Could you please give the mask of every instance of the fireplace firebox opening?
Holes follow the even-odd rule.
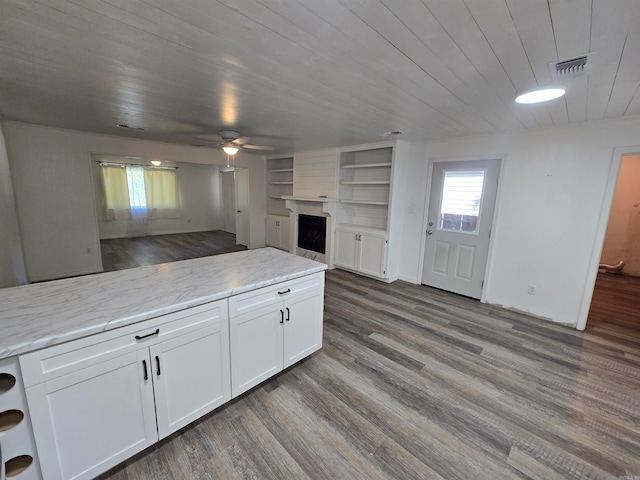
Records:
[[[298,247],[308,250],[323,254],[325,254],[326,248],[326,217],[298,214]]]

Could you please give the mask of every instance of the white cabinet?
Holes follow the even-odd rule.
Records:
[[[336,229],[336,252],[334,261],[336,266],[379,278],[386,278],[386,268],[387,236],[386,231],[379,230],[345,226],[338,226]]]
[[[225,315],[224,320],[170,340],[165,341],[150,348],[159,440],[185,426],[221,405],[231,398],[230,383],[230,367],[228,323]]]
[[[45,479],[90,479],[114,466],[230,399],[230,378],[227,300],[222,300],[24,355],[20,359],[36,443]]]
[[[232,379],[232,396],[235,397],[321,348],[324,292],[324,272],[234,296],[229,299],[231,359]]]
[[[290,249],[290,221],[288,216],[272,215],[268,215],[266,222],[267,242],[266,240],[267,245],[287,251]]]

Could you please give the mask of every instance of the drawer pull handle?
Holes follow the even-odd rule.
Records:
[[[157,369],[156,373],[159,377],[161,373],[160,364],[159,356],[155,356]]]
[[[137,335],[134,337],[136,340],[140,340],[146,338],[157,335],[160,333],[160,329],[158,327],[155,332],[150,333],[146,335],[141,336]]]
[[[291,290],[289,287],[287,290],[283,291],[278,291],[279,296],[280,295],[283,295],[291,292]]]
[[[148,378],[147,365],[146,360],[142,360],[143,367],[144,371],[144,377],[143,377],[145,381],[149,379]]]
[[[290,321],[290,309],[287,307],[286,306],[287,316],[286,321]]]
[[[283,310],[280,310],[281,315],[281,319],[279,323],[282,324],[284,323],[284,314]]]

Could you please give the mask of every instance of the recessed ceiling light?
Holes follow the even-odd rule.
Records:
[[[151,164],[155,166],[159,166],[163,163],[159,160],[151,160]]]
[[[379,136],[382,137],[386,137],[393,136],[402,135],[404,132],[397,130],[396,131],[392,131],[380,133]]]
[[[138,130],[142,130],[142,131],[146,130],[145,128],[141,127],[132,126],[125,124],[117,124],[116,126],[120,128]]]
[[[515,99],[516,103],[525,104],[532,104],[546,102],[563,96],[566,92],[566,88],[561,85],[552,85],[548,86],[538,87],[520,93]]]

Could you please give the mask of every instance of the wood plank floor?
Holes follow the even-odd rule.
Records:
[[[640,478],[640,337],[614,324],[581,332],[431,288],[399,282],[386,284],[338,270],[327,272],[324,345],[321,351],[104,475],[101,480],[166,479],[596,479]]]
[[[612,327],[616,331],[623,334],[625,339],[629,333],[632,339],[640,330],[640,277],[613,274],[599,273],[597,279],[586,328],[591,331],[602,331]]]
[[[236,245],[236,235],[221,231],[209,231],[192,233],[160,235],[132,238],[109,239],[100,241],[103,267],[104,272],[138,267],[226,253],[247,249],[243,245]]]

